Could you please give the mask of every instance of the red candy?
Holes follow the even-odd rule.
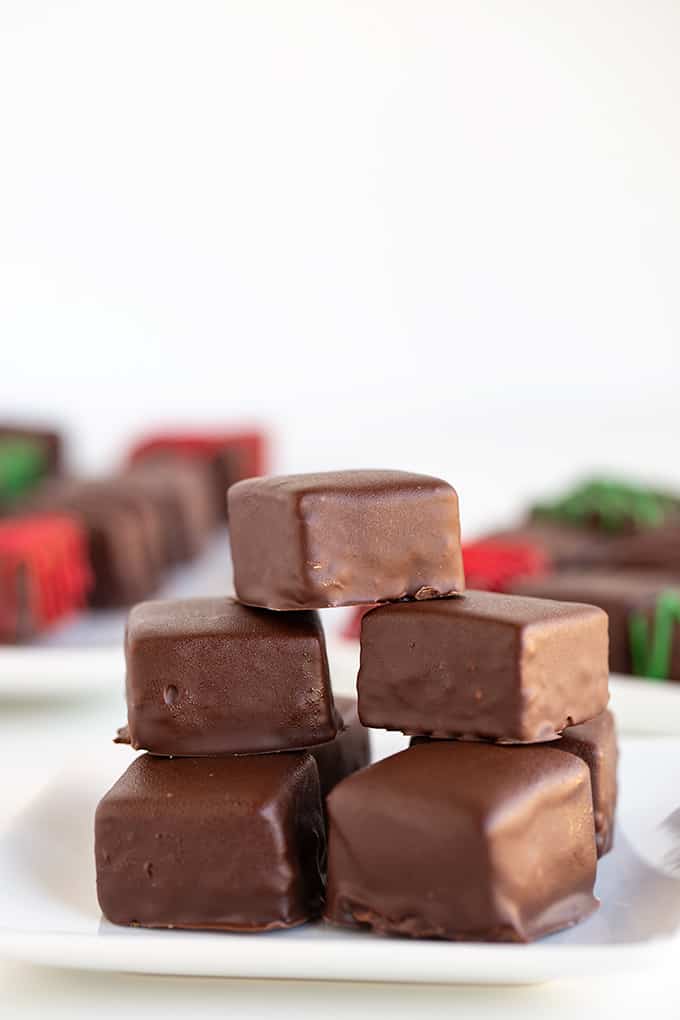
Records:
[[[540,548],[529,544],[488,539],[470,543],[463,546],[463,556],[467,587],[473,589],[500,592],[507,590],[508,586],[520,577],[533,576],[547,572],[550,566],[548,558]]]
[[[166,453],[208,459],[223,451],[236,453],[240,461],[242,478],[264,475],[267,470],[267,438],[262,432],[241,430],[227,432],[193,432],[159,433],[148,437],[134,446],[129,457],[130,462],[136,462],[150,455],[162,454]]]
[[[85,534],[74,519],[60,515],[37,515],[0,521],[0,641],[12,641],[46,629],[73,611],[82,607],[92,582]]]

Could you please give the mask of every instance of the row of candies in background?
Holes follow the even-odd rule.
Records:
[[[680,495],[612,479],[592,479],[568,491],[554,501],[533,506],[521,522],[462,546],[467,588],[590,604],[602,608],[609,616],[610,668],[612,672],[680,682]],[[358,606],[344,633],[348,639],[358,639],[364,608]]]
[[[0,642],[10,643],[27,641],[57,624],[77,610],[126,607],[155,593],[167,569],[200,555],[211,535],[226,521],[226,488],[242,478],[264,474],[268,468],[268,443],[265,433],[257,431],[200,432],[150,435],[134,444],[119,472],[104,477],[86,478],[69,475],[64,460],[64,438],[58,431],[8,424],[0,426]]]
[[[63,437],[56,431],[0,424],[0,642],[27,641],[80,608],[127,607],[154,594],[166,569],[199,556],[211,534],[225,521],[225,491],[234,481],[268,472],[268,437],[261,431],[200,432],[148,435],[133,445],[120,472],[98,479],[72,477],[64,468]],[[680,495],[614,480],[590,480],[550,503],[534,506],[519,524],[463,545],[467,587],[593,604],[609,613],[611,671],[680,682]],[[348,623],[347,637],[358,637],[362,606]]]

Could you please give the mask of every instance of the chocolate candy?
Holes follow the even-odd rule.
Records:
[[[617,479],[595,479],[576,487],[555,501],[535,506],[531,516],[539,525],[570,531],[593,545],[589,557],[580,556],[580,564],[601,564],[622,567],[680,571],[680,495],[671,492],[639,486]]]
[[[35,487],[45,473],[45,452],[39,444],[23,439],[4,439],[0,436],[0,511],[8,512]]]
[[[26,509],[72,515],[81,525],[88,535],[89,557],[94,575],[94,585],[90,595],[90,604],[96,608],[108,608],[128,605],[148,597],[158,587],[163,560],[163,525],[154,501],[120,479],[100,480],[55,479],[41,486],[26,505]]]
[[[599,857],[609,852],[613,844],[614,822],[618,791],[617,780],[618,748],[614,715],[607,709],[590,721],[564,729],[561,739],[541,745],[562,752],[571,753],[582,759],[590,770],[597,852]],[[413,736],[410,742],[410,747],[436,738],[422,736]]]
[[[608,701],[607,615],[597,607],[484,592],[468,592],[466,597],[377,607],[363,617],[361,637],[361,664],[358,681],[359,713],[364,725],[434,736],[467,736],[502,741],[532,742],[553,739],[567,726],[590,719],[605,709]]]
[[[51,476],[60,474],[63,468],[63,443],[61,434],[56,430],[17,424],[3,421],[0,425],[0,442],[7,440],[18,440],[37,445],[41,448],[41,459],[45,466],[46,473]]]
[[[326,916],[332,923],[412,936],[462,940],[527,941],[571,925],[589,915],[598,905],[592,892],[597,868],[590,780],[587,766],[575,756],[541,746],[516,748],[452,741],[433,741],[413,747],[354,774],[337,786],[328,798],[329,852]]]
[[[621,479],[595,478],[580,484],[556,500],[536,505],[531,512],[536,519],[561,522],[584,527],[592,527],[612,534],[628,533],[657,528],[668,523],[680,524],[680,497],[670,492],[637,485]]]
[[[547,520],[533,520],[512,528],[496,531],[486,536],[484,540],[509,544],[529,546],[536,550],[554,570],[561,570],[606,563],[608,552],[612,539],[595,531],[583,529],[569,524]]]
[[[240,605],[231,598],[198,598],[184,600],[147,602],[134,607],[129,616],[126,638],[128,724],[132,746],[160,754],[193,756],[272,751],[306,747],[332,740],[341,724],[333,704],[323,630],[317,613],[274,614]]]
[[[670,620],[670,626],[665,626],[662,619],[657,625],[657,616],[670,595],[675,598],[680,609],[680,578],[671,575],[623,570],[595,571],[575,570],[557,574],[548,574],[541,578],[524,578],[513,583],[511,590],[517,594],[558,599],[564,601],[585,602],[601,607],[609,616],[609,662],[611,671],[626,674],[633,673],[680,680],[680,619]],[[648,635],[637,636],[635,619],[643,619]],[[662,647],[654,637],[658,628],[666,638]],[[655,651],[654,662],[649,658]]]
[[[342,720],[344,728],[333,741],[308,749],[317,762],[319,774],[322,796],[326,797],[337,783],[355,771],[368,765],[370,761],[369,731],[361,724],[358,716],[356,698],[340,696],[336,698],[336,706]]]
[[[583,760],[590,769],[596,839],[598,857],[603,856],[612,848],[614,832],[614,822],[618,791],[617,780],[618,748],[613,714],[607,710],[589,721],[566,729],[560,740],[545,746],[574,754]]]
[[[212,487],[207,469],[200,461],[152,459],[140,463],[128,469],[123,477],[125,483],[153,500],[157,507],[163,524],[164,563],[171,564],[192,559],[201,553],[210,534],[217,524]]]
[[[61,621],[72,612],[82,607],[92,579],[86,551],[86,537],[75,521],[69,517],[32,515],[25,517],[15,517],[0,521],[0,642],[17,642],[27,640]]]
[[[115,924],[251,932],[290,927],[317,917],[320,912],[325,843],[317,767],[310,755],[303,753],[214,759],[166,759],[145,755],[138,757],[98,805],[95,821],[95,849],[98,900],[105,916]]]
[[[322,799],[326,797],[337,783],[353,772],[368,765],[370,761],[370,746],[368,730],[362,725],[358,717],[356,700],[352,697],[340,696],[335,699],[336,707],[344,728],[332,741],[307,748],[317,763]],[[131,740],[128,725],[117,729],[114,743],[130,746]]]
[[[263,432],[251,430],[235,430],[227,432],[193,431],[150,435],[136,444],[130,454],[130,463],[147,463],[161,459],[172,464],[184,459],[205,465],[210,474],[215,512],[222,518],[226,515],[225,495],[229,486],[242,479],[264,474],[269,456],[267,436]]]
[[[317,608],[404,599],[427,599],[464,590],[464,579],[460,543],[458,501],[454,488],[437,478],[397,471],[366,471],[361,470],[249,479],[231,487],[228,495],[235,592],[242,602],[278,610]]]

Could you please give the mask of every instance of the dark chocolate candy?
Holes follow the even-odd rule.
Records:
[[[352,775],[337,786],[328,799],[329,831],[329,861],[326,918],[334,923],[417,937],[433,937],[460,940],[527,941],[571,925],[589,915],[598,906],[592,890],[597,866],[589,772],[585,764],[573,755],[540,746],[515,748],[456,741],[432,741],[397,754]]]
[[[344,730],[338,734],[334,740],[324,744],[308,748],[318,765],[322,796],[326,797],[337,783],[355,771],[368,765],[370,761],[370,747],[368,730],[361,724],[358,716],[356,699],[339,695],[335,700],[337,709],[342,719]]]
[[[333,739],[341,723],[334,707],[323,632],[318,613],[275,614],[244,606],[228,597],[146,602],[133,608],[128,619],[126,642],[128,724],[132,745],[155,753],[186,756],[260,752],[303,748]]]
[[[344,727],[332,741],[307,748],[317,762],[322,798],[326,797],[337,783],[353,772],[368,765],[370,761],[370,744],[368,731],[361,723],[358,717],[356,700],[352,697],[338,696],[335,700],[336,707]],[[131,745],[129,726],[124,726],[117,729],[114,743],[126,745]]]
[[[426,599],[464,590],[457,495],[452,487],[437,478],[397,471],[368,471],[358,470],[250,479],[231,486],[228,495],[235,591],[242,602],[278,610],[317,608],[405,599]]]
[[[629,674],[634,672],[631,638],[631,621],[634,614],[644,614],[646,618],[653,616],[657,601],[664,592],[671,590],[680,591],[680,577],[662,574],[621,570],[596,571],[575,570],[536,578],[524,578],[513,583],[511,590],[517,594],[594,604],[604,610],[609,617],[609,661],[612,672]],[[669,646],[667,676],[680,681],[680,619],[671,629],[671,637],[675,638]],[[637,672],[644,673],[644,669],[638,668]]]
[[[504,741],[533,742],[555,738],[565,727],[591,718],[605,709],[608,701],[607,615],[597,607],[476,591],[459,598],[380,606],[363,616],[361,636],[361,663],[358,681],[359,713],[364,725],[426,735],[467,736]]]
[[[97,806],[95,822],[95,848],[98,898],[103,914],[114,924],[241,931],[261,931],[300,924],[319,915],[323,889],[324,831],[317,767],[309,754],[299,753],[248,757],[163,759],[147,755],[139,756]]]
[[[566,729],[561,739],[545,746],[574,754],[581,758],[589,768],[591,777],[595,830],[598,856],[604,856],[612,847],[613,843],[615,815],[618,791],[617,778],[618,749],[614,716],[607,710],[589,721]]]
[[[599,857],[609,852],[613,843],[614,825],[618,791],[617,780],[618,748],[614,715],[607,709],[590,721],[564,729],[561,739],[541,745],[560,751],[574,754],[583,760],[590,769],[596,843]],[[431,737],[413,736],[410,742],[410,746],[430,741]]]

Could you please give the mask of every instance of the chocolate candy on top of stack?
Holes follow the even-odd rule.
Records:
[[[313,609],[405,599],[426,599],[462,592],[464,585],[457,493],[443,480],[406,472],[361,470],[247,479],[230,488],[228,498],[235,590],[241,602],[276,610]]]
[[[297,924],[320,914],[324,804],[329,848],[326,917],[335,924],[417,936],[463,939],[528,940],[572,924],[593,912],[597,853],[610,845],[615,795],[615,739],[607,717],[607,617],[593,606],[465,590],[456,491],[439,479],[401,472],[355,471],[246,480],[230,488],[229,511],[236,597],[141,605],[131,613],[126,641],[128,726],[118,737],[148,751],[100,803],[96,827],[98,887],[102,909],[117,923],[254,930]],[[362,620],[359,713],[361,722],[419,735],[418,744],[376,765],[367,765],[367,743],[352,703],[334,708],[318,608],[375,604]]]

